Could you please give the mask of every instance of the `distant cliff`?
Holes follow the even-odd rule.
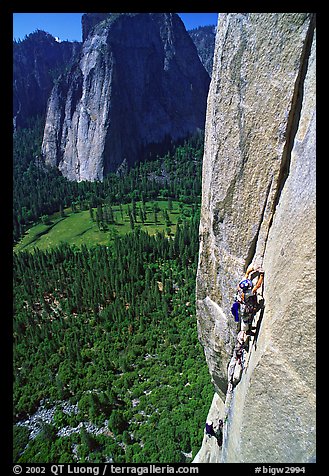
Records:
[[[212,75],[213,59],[215,42],[216,26],[212,25],[207,26],[201,26],[197,28],[188,31],[188,32],[197,48],[198,54],[202,63],[210,76]]]
[[[96,25],[102,21],[109,17],[110,13],[87,13],[82,15],[82,40],[85,41],[88,36],[90,32],[94,27]]]
[[[206,103],[210,79],[198,56],[196,48],[179,17],[173,13],[126,13],[122,14],[110,14],[106,17],[84,17],[84,40],[80,57],[67,74],[63,75],[54,87],[49,100],[42,149],[45,162],[60,169],[69,180],[101,180],[110,171],[115,171],[125,160],[130,164],[167,150],[171,143],[183,139],[192,133],[204,128]]]
[[[47,102],[54,83],[58,76],[65,71],[74,56],[80,49],[82,43],[64,41],[59,43],[51,34],[38,30],[29,35],[22,41],[14,42],[13,47],[13,109],[14,127],[24,127],[28,124],[28,120],[38,115],[45,115]]]
[[[216,392],[209,416],[215,421],[221,417],[224,421],[224,440],[221,448],[206,437],[195,462],[256,462],[303,463],[315,461],[315,336],[315,244],[316,240],[315,177],[315,15],[306,13],[219,14],[212,79],[208,98],[203,175],[203,187],[200,232],[201,239],[197,280],[197,313],[199,338],[203,345]],[[264,298],[264,309],[258,312],[253,322],[253,331],[241,380],[231,394],[227,394],[227,370],[238,330],[230,311],[238,283],[251,262],[262,266],[265,271],[264,284],[258,294]]]

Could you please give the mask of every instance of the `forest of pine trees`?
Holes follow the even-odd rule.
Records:
[[[14,432],[14,462],[45,463],[96,462],[189,462],[200,448],[206,416],[214,392],[202,348],[198,341],[195,308],[195,283],[198,255],[199,206],[194,206],[190,216],[177,225],[175,234],[170,236],[161,231],[152,235],[132,225],[129,233],[114,237],[109,245],[79,246],[64,243],[45,250],[13,252],[13,294],[14,314],[13,331],[14,377],[13,388]],[[121,177],[112,173],[101,183],[69,183],[58,171],[44,167],[33,158],[38,154],[38,123],[19,132],[20,142],[15,141],[14,232],[15,241],[34,223],[67,206],[89,210],[91,219],[102,223],[111,222],[111,204],[128,204],[131,221],[143,222],[143,204],[145,200],[167,199],[169,211],[173,199],[186,203],[199,204],[201,191],[202,140],[199,136],[177,148],[173,154],[137,165]],[[38,434],[32,438],[25,422],[40,408],[41,404],[55,411],[51,424],[40,421]],[[76,412],[64,412],[62,405],[67,402],[76,407]],[[90,423],[103,430],[96,434],[88,430]],[[155,203],[152,211],[154,220],[159,212]],[[77,429],[66,434],[64,428]]]
[[[201,194],[201,168],[203,152],[203,137],[201,133],[193,137],[164,157],[149,161],[141,162],[122,174],[116,174],[112,173],[106,176],[103,182],[98,181],[92,182],[85,181],[79,182],[72,182],[63,177],[57,168],[47,167],[39,158],[43,127],[43,121],[39,119],[32,122],[29,128],[17,130],[14,135],[14,141],[13,238],[16,243],[24,232],[39,220],[41,216],[46,216],[65,208],[70,207],[80,210],[85,210],[106,204],[119,204],[158,199],[175,199],[185,203],[199,203]]]

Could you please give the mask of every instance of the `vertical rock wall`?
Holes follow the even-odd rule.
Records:
[[[39,116],[43,116],[46,112],[47,101],[53,86],[54,81],[80,51],[81,43],[65,41],[59,42],[51,35],[41,30],[37,30],[28,36],[22,41],[13,43],[13,119],[14,127],[27,127],[30,119]]]
[[[98,23],[99,15],[84,17],[84,39],[80,56],[68,73],[62,76],[52,91],[48,105],[42,148],[42,155],[47,164],[58,167],[68,180],[102,180],[107,173],[116,171],[124,161],[131,165],[150,156],[160,155],[167,152],[171,144],[180,141],[204,128],[206,103],[210,79],[198,56],[196,48],[179,17],[174,13],[119,13],[110,14]]]
[[[313,14],[294,13],[262,14],[219,14],[212,79],[208,99],[204,161],[199,264],[197,278],[197,306],[199,334],[217,393],[226,404],[225,414],[217,416],[226,418],[221,462],[301,462],[314,461],[315,443],[315,19]],[[250,262],[264,266],[265,278],[261,291],[265,306],[253,322],[255,336],[251,336],[246,370],[232,394],[227,398],[227,366],[230,359],[238,330],[230,311],[237,285]]]

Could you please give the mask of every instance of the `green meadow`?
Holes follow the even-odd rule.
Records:
[[[145,204],[146,215],[143,223],[140,213],[142,202],[136,202],[136,218],[132,226],[130,214],[133,204],[112,205],[113,217],[112,224],[99,224],[96,218],[98,209],[92,208],[93,220],[90,210],[78,210],[73,212],[71,208],[65,209],[61,217],[59,212],[52,214],[45,223],[39,223],[30,228],[19,242],[14,247],[14,251],[32,251],[36,247],[43,250],[55,247],[62,242],[73,244],[79,247],[83,244],[89,246],[110,244],[114,239],[116,235],[123,235],[129,233],[134,228],[140,227],[152,235],[163,231],[167,236],[175,234],[177,223],[189,218],[193,212],[192,206],[178,201],[172,201],[170,206],[167,200],[155,200]]]

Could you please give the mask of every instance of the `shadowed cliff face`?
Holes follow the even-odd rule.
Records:
[[[115,171],[125,159],[130,164],[154,154],[167,150],[171,141],[177,141],[198,130],[204,128],[206,101],[210,79],[198,57],[196,48],[177,15],[169,13],[112,14],[91,28],[83,44],[80,60],[53,90],[49,101],[42,150],[46,162],[54,166],[58,166],[65,176],[72,180],[102,180],[104,175],[110,171]]]
[[[211,25],[212,26],[202,26],[188,31],[188,32],[196,46],[200,59],[211,78],[213,64],[214,48],[216,31],[216,27]]]
[[[216,417],[225,419],[223,445],[220,456],[218,452],[210,457],[205,448],[201,448],[198,460],[230,462],[309,462],[315,460],[315,23],[313,14],[219,14],[212,79],[208,98],[203,175],[203,189],[200,234],[201,239],[197,280],[197,309],[199,334],[217,393],[225,404]],[[253,320],[255,335],[251,337],[243,377],[231,394],[227,395],[227,371],[238,329],[230,312],[237,285],[250,262],[265,268],[264,284],[258,293],[266,305]]]
[[[82,21],[81,19],[82,27],[82,37],[83,41],[85,41],[93,27],[99,23],[107,18],[110,14],[111,13],[88,13],[82,15]]]
[[[45,115],[48,98],[53,86],[54,82],[79,51],[82,43],[65,41],[61,42],[57,42],[53,36],[43,31],[39,30],[30,35],[20,42],[14,42],[13,49],[13,105],[14,127],[26,127],[29,118],[39,115]]]

